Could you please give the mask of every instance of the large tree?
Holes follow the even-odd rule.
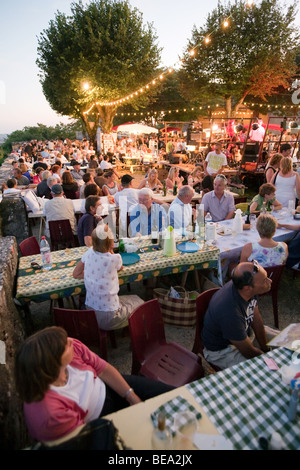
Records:
[[[182,93],[185,98],[202,103],[208,102],[224,105],[228,117],[234,117],[242,104],[250,97],[257,97],[264,102],[280,88],[288,89],[296,68],[295,60],[299,37],[294,23],[296,12],[296,2],[287,8],[280,4],[278,0],[262,0],[259,5],[256,1],[250,8],[245,1],[237,0],[232,4],[222,2],[208,15],[205,25],[197,29],[195,25],[183,58],[183,65],[179,74]],[[229,20],[225,28],[224,24],[225,19]]]
[[[147,93],[135,92],[148,83],[157,73],[161,51],[156,42],[157,38],[151,24],[144,25],[142,15],[136,8],[132,8],[128,1],[116,0],[95,0],[85,6],[80,2],[71,4],[71,16],[57,12],[54,20],[50,21],[48,28],[41,33],[38,39],[38,57],[37,61],[40,71],[40,79],[45,96],[52,108],[61,114],[81,119],[84,123],[90,139],[94,141],[99,121],[103,132],[111,131],[113,118],[121,103],[114,104],[118,99],[132,95],[130,102],[135,105],[145,105],[153,92],[150,87]],[[84,112],[94,106],[89,114]]]

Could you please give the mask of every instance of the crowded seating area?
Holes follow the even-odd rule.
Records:
[[[215,394],[202,409],[208,413],[212,406],[231,407],[236,397],[235,383],[229,372],[233,368],[250,378],[256,365],[262,367],[263,360],[276,361],[282,365],[289,364],[291,351],[271,346],[281,331],[289,327],[281,316],[279,288],[282,276],[286,275],[295,281],[300,271],[300,174],[291,154],[299,156],[298,148],[271,146],[266,139],[267,155],[253,187],[248,186],[247,173],[241,170],[241,153],[245,144],[244,131],[238,131],[229,142],[215,141],[196,155],[188,150],[187,139],[182,136],[143,135],[135,138],[118,136],[113,147],[103,155],[87,139],[21,142],[7,158],[12,170],[2,186],[1,205],[7,205],[17,199],[22,201],[28,224],[28,238],[18,239],[19,262],[16,280],[15,303],[29,320],[36,305],[47,305],[47,316],[42,328],[31,329],[16,358],[16,380],[18,392],[24,402],[25,419],[31,437],[36,441],[56,446],[77,435],[85,425],[100,417],[111,417],[123,434],[130,426],[130,406],[152,399],[159,405],[158,396],[166,396],[172,403],[181,395],[195,403],[205,388],[207,394],[214,386]],[[222,445],[232,447],[242,440],[230,428]],[[259,306],[264,296],[271,296],[267,325]],[[165,339],[170,327],[177,331],[176,342]],[[84,397],[78,396],[82,379],[88,382]],[[190,336],[189,345],[179,344],[187,330]],[[120,344],[125,344],[130,359],[127,363]],[[206,425],[213,435],[219,433],[211,422]],[[135,439],[139,449],[151,444]],[[298,440],[291,430],[290,446]],[[226,382],[229,391],[222,393],[221,385]],[[243,413],[235,410],[237,418],[243,420]],[[65,418],[60,413],[61,406],[67,411]],[[135,417],[132,422],[137,424],[141,418]],[[220,391],[215,382],[219,376]],[[124,371],[118,370],[123,360]],[[243,397],[236,399],[239,406]],[[217,405],[219,398],[224,404]]]

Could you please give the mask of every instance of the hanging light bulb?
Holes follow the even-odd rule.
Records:
[[[230,25],[229,24],[228,20],[225,20],[223,24],[224,28],[226,28]]]
[[[209,36],[208,35],[205,39],[205,43],[207,44],[211,42],[211,40]]]
[[[254,0],[247,0],[247,6],[249,7],[253,6],[254,2]]]
[[[191,56],[194,56],[195,54],[195,50],[193,49],[191,50],[189,51],[191,52],[189,52]]]

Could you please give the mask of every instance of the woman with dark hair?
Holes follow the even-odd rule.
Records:
[[[282,207],[281,203],[276,199],[275,195],[276,191],[276,187],[272,184],[270,183],[266,183],[262,185],[261,185],[259,189],[259,194],[255,196],[252,200],[250,204],[250,213],[258,212],[261,211],[264,205],[271,204],[274,210],[280,210]]]
[[[170,390],[172,387],[143,377],[123,376],[112,366],[91,351],[82,343],[76,339],[69,338],[65,330],[56,326],[46,328],[34,334],[25,340],[17,352],[15,372],[16,385],[19,396],[23,400],[25,418],[28,429],[33,439],[44,442],[48,442],[63,438],[68,438],[77,434],[85,424],[107,414],[114,412]]]
[[[78,198],[78,194],[79,188],[78,184],[74,179],[70,171],[64,171],[62,175],[62,185],[65,196],[70,199],[76,199]]]
[[[33,176],[33,184],[35,184],[37,185],[42,182],[42,172],[45,171],[44,168],[40,167],[38,167],[34,170],[35,174]]]

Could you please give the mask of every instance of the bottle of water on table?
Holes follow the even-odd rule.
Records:
[[[40,253],[41,253],[43,269],[46,270],[48,270],[52,268],[51,257],[51,253],[50,248],[45,236],[44,235],[41,239],[40,246]]]

